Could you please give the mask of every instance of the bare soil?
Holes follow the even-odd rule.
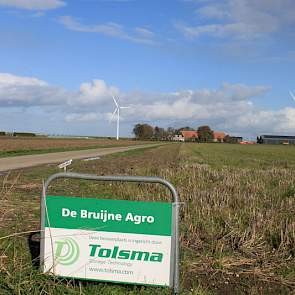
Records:
[[[53,138],[49,138],[17,137],[0,137],[0,151],[10,151],[33,150],[54,149],[61,148],[65,148],[63,149],[72,148],[99,147],[100,146],[104,147],[111,146],[128,146],[138,144],[138,142],[133,140],[123,140],[117,141],[113,139],[67,139],[63,138],[61,139]]]

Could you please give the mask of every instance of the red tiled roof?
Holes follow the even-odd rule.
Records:
[[[182,136],[185,138],[198,138],[198,134],[197,131],[181,131]]]
[[[224,132],[215,132],[213,133],[214,139],[224,139],[225,135],[226,136]]]

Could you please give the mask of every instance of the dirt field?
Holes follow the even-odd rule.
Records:
[[[104,157],[99,160],[87,162],[82,161],[74,163],[70,171],[103,175],[111,174],[160,176],[172,182],[179,192],[182,204],[181,211],[181,238],[181,294],[201,295],[218,294],[266,294],[295,294],[295,188],[295,148],[290,146],[248,146],[217,144],[189,144],[185,143],[132,151]],[[42,186],[41,180],[58,171],[54,164],[23,171],[20,175],[16,170],[10,175],[0,176],[1,187],[0,192],[0,254],[0,294],[104,294],[108,295],[169,294],[169,290],[164,288],[142,287],[106,284],[80,284],[71,281],[57,279],[51,280],[32,267],[27,242],[27,234],[13,234],[39,229],[39,198]],[[110,198],[115,195],[118,199],[169,201],[169,195],[162,187],[151,185],[90,183],[86,181],[58,180],[48,193],[55,195]]]
[[[53,138],[26,138],[0,137],[0,157],[7,156],[21,155],[28,154],[43,152],[75,150],[79,149],[107,147],[123,146],[127,146],[131,145],[145,143],[132,140],[123,140],[117,141],[113,139],[69,139],[63,138],[59,139]]]

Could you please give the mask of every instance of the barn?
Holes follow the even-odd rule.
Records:
[[[258,143],[265,144],[295,144],[295,136],[274,135],[273,135],[261,135],[258,139]]]

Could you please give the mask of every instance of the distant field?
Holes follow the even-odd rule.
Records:
[[[294,294],[295,287],[295,146],[271,146],[261,145],[249,146],[218,144],[206,144],[184,143],[132,151],[105,157],[91,162],[75,161],[71,167],[71,171],[103,175],[114,174],[160,176],[172,182],[179,192],[182,204],[180,213],[181,219],[181,294],[201,295],[218,294]],[[7,176],[0,176],[0,245],[0,294],[102,294],[106,295],[169,294],[169,290],[161,288],[119,285],[102,283],[96,284],[83,284],[66,280],[48,278],[32,267],[26,240],[28,233],[4,238],[5,235],[39,229],[39,201],[41,189],[41,180],[58,171],[55,165],[25,170],[20,174],[16,171]],[[114,196],[120,199],[169,201],[168,193],[160,185],[108,184],[69,180],[58,180],[50,190],[51,194],[74,196],[110,198]]]
[[[188,144],[183,152],[183,156],[188,156],[191,161],[201,164],[208,165],[214,168],[257,168],[261,169],[278,168],[295,168],[295,146],[271,145],[250,145],[228,144],[202,144],[196,145],[192,144]]]
[[[41,153],[54,152],[74,150],[82,149],[95,148],[114,147],[119,146],[126,146],[144,143],[139,141],[129,140],[123,140],[117,141],[113,139],[81,139],[49,138],[38,138],[30,137],[32,138],[25,137],[21,138],[5,137],[0,137],[0,157],[4,157],[11,156],[32,154]]]

